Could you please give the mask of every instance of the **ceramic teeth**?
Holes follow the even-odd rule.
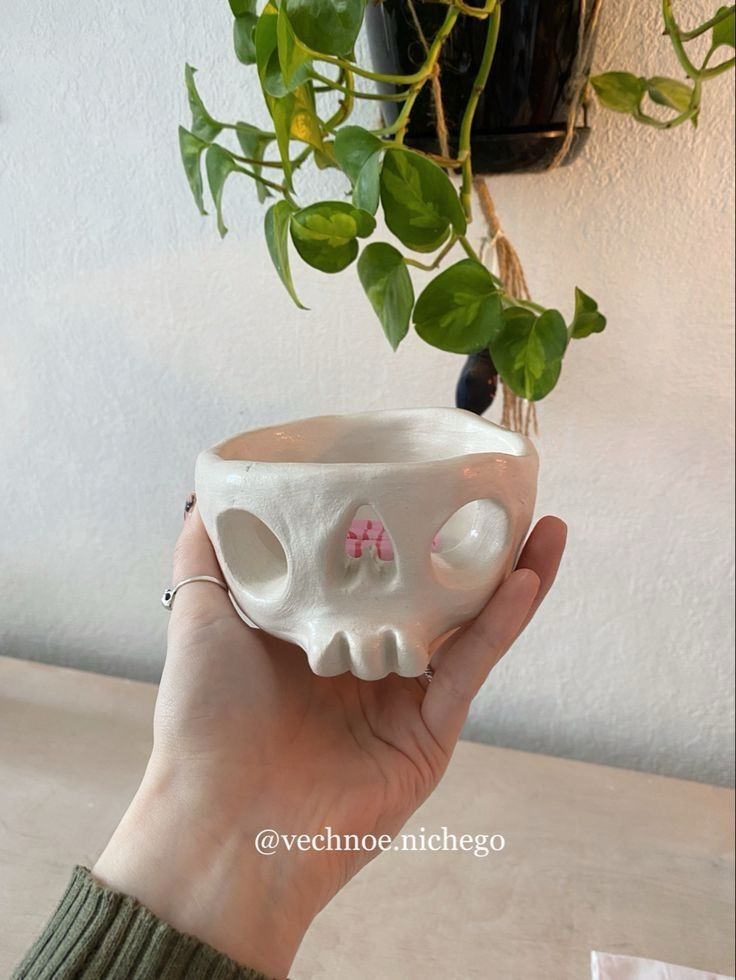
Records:
[[[423,672],[428,661],[428,651],[426,645],[411,641],[402,631],[388,628],[373,636],[357,638],[342,630],[336,632],[324,646],[314,643],[311,660],[313,669],[319,676],[334,676],[349,670],[361,679],[378,679],[393,672],[403,676],[417,676]]]

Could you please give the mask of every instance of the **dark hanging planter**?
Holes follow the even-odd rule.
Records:
[[[544,171],[562,146],[574,95],[569,84],[576,65],[581,0],[507,0],[503,4],[499,40],[489,80],[478,106],[473,129],[472,150],[474,172],[481,174]],[[412,74],[424,63],[425,51],[406,0],[367,0],[366,27],[374,69],[385,74]],[[453,152],[453,140],[478,67],[486,33],[486,22],[465,16],[459,20],[442,51],[440,67],[443,102]],[[426,152],[441,153],[436,133],[431,87],[427,85],[413,109],[406,144]],[[431,42],[446,13],[445,4],[414,0],[414,8],[426,40]],[[590,134],[585,124],[578,126],[564,163],[573,162]],[[388,125],[395,120],[398,109],[396,102],[383,103],[383,114]],[[386,93],[397,91],[391,86],[381,87]]]

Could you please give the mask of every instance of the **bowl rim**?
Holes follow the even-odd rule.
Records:
[[[344,471],[346,467],[362,471],[369,470],[413,470],[473,459],[488,459],[500,457],[507,459],[538,459],[537,450],[529,437],[501,426],[490,420],[466,410],[444,406],[393,408],[347,413],[330,413],[294,419],[243,431],[227,437],[198,455],[197,465],[222,466],[238,469],[266,468]],[[491,428],[503,434],[504,439],[518,447],[518,452],[506,451],[502,448],[467,452],[421,459],[394,461],[366,461],[272,460],[241,458],[229,458],[221,453],[227,446],[246,435],[257,435],[273,430],[283,430],[289,427],[336,419],[363,422],[373,419],[389,421],[392,416],[404,420],[411,416],[451,415],[464,417],[468,423],[479,428]]]

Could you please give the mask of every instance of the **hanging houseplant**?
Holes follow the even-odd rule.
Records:
[[[292,248],[313,268],[335,275],[357,260],[359,279],[392,347],[396,349],[412,326],[423,340],[439,349],[472,358],[464,374],[486,372],[476,410],[483,411],[499,377],[513,403],[503,422],[526,431],[534,418],[532,407],[555,387],[572,341],[603,331],[606,322],[593,298],[577,288],[570,318],[531,299],[518,257],[501,231],[486,184],[476,185],[500,263],[495,276],[468,238],[478,160],[492,170],[537,168],[572,158],[583,141],[576,131],[577,108],[583,103],[599,1],[568,3],[391,0],[368,9],[377,68],[367,68],[356,60],[354,48],[366,14],[366,0],[269,0],[259,11],[255,0],[231,0],[236,56],[252,71],[271,120],[271,128],[219,120],[207,110],[196,86],[194,68],[185,68],[192,123],[179,131],[182,160],[199,211],[205,214],[202,157],[221,235],[227,232],[223,212],[223,189],[231,174],[246,175],[254,181],[259,199],[266,204],[265,235],[274,267],[295,303],[302,307],[289,265]],[[685,31],[675,20],[669,0],[662,0],[664,27],[686,79],[611,72],[590,79],[601,104],[663,130],[697,120],[704,83],[734,66],[734,7],[722,7],[705,23]],[[299,173],[309,163],[343,174],[335,200],[305,202],[300,196]],[[356,102],[391,104],[385,118],[369,129],[348,123]],[[397,26],[410,17],[417,30],[414,44],[378,34],[392,10]],[[416,297],[411,274],[414,267],[436,274]],[[379,208],[392,241],[375,240]],[[439,88],[446,84],[453,98],[450,125]],[[471,85],[453,85],[452,64]],[[705,57],[697,63],[690,51],[705,42]],[[426,127],[432,111],[438,144]],[[577,45],[570,39],[577,22]],[[504,19],[512,26],[502,35]]]
[[[588,72],[593,51],[592,42],[581,53],[581,0],[528,0],[504,5],[493,66],[475,113],[472,136],[473,169],[476,174],[540,171],[548,168],[564,145],[570,113],[577,114],[579,98],[578,77]],[[470,16],[461,19],[443,46],[438,65],[442,106],[437,106],[437,89],[426,85],[415,104],[406,136],[407,145],[436,155],[444,152],[437,128],[447,127],[451,154],[457,155],[457,133],[454,123],[462,118],[483,54],[486,28],[482,19]],[[410,74],[420,68],[424,60],[427,44],[436,34],[444,16],[443,7],[436,3],[408,3],[404,0],[368,0],[365,19],[373,64],[381,73]],[[578,125],[562,162],[569,163],[580,153],[590,131],[587,125]],[[382,107],[384,119],[393,123],[399,110],[396,102],[386,102]],[[384,84],[379,89],[393,95],[397,87]]]

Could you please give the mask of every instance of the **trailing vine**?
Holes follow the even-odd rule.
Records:
[[[220,235],[227,234],[222,200],[227,179],[236,173],[253,180],[260,201],[267,204],[264,233],[274,267],[296,305],[303,309],[291,272],[291,248],[310,266],[327,274],[337,274],[356,261],[360,282],[392,348],[396,349],[413,325],[420,338],[438,349],[464,355],[488,350],[503,383],[519,398],[535,403],[555,387],[570,342],[602,331],[607,323],[594,298],[576,288],[573,314],[568,323],[559,311],[531,300],[527,292],[492,274],[466,234],[472,217],[473,172],[471,135],[477,106],[491,71],[502,17],[502,0],[437,0],[447,8],[439,31],[424,43],[425,61],[413,74],[381,74],[358,63],[353,50],[363,22],[365,0],[268,0],[259,14],[255,0],[229,0],[233,16],[233,38],[236,57],[253,71],[272,122],[268,131],[246,122],[220,121],[207,110],[196,86],[195,69],[187,65],[185,78],[192,119],[190,129],[179,128],[182,160],[196,204],[205,215],[202,157]],[[643,79],[619,71],[591,79],[602,105],[631,114],[639,122],[667,129],[697,117],[704,82],[729,68],[733,60],[711,64],[716,51],[733,40],[733,8],[722,8],[704,26],[683,32],[672,17],[670,0],[662,0],[665,28],[691,84],[663,78]],[[459,19],[467,16],[485,22],[485,45],[471,92],[460,121],[456,155],[423,153],[404,145],[407,128],[416,99],[428,83],[437,91],[440,54]],[[346,198],[303,203],[297,184],[298,172],[308,163],[344,174],[349,188]],[[348,123],[356,104],[360,101],[391,100],[401,104],[395,122],[371,129]],[[713,40],[705,61],[696,68],[685,47],[708,30]],[[410,270],[414,268],[438,272],[416,297]],[[677,113],[661,121],[641,107],[645,96]],[[379,207],[393,241],[375,240]],[[389,96],[371,90],[370,83],[387,83],[395,88]],[[439,271],[455,252],[455,261]]]

